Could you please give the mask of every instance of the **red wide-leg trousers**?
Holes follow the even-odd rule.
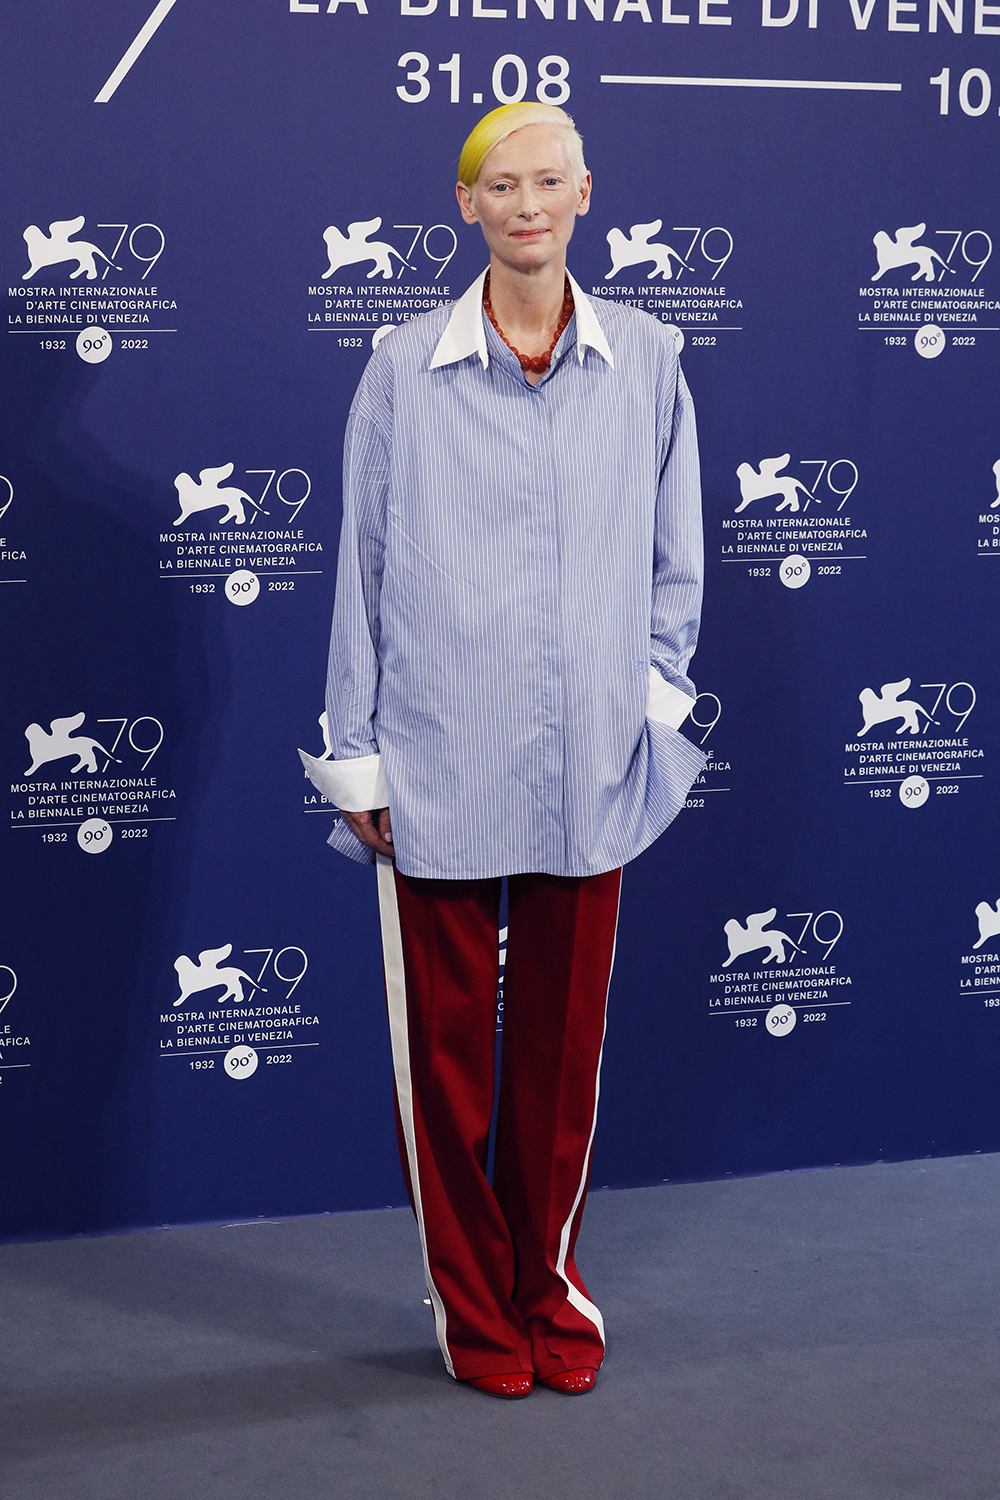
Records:
[[[493,1109],[500,880],[436,880],[405,877],[380,856],[378,874],[385,971],[402,1161],[423,1247],[425,1275],[446,1367],[458,1379],[533,1370],[540,1379],[579,1366],[600,1367],[604,1352],[603,1322],[576,1269],[573,1254],[584,1206],[595,1126],[608,990],[614,953],[621,870],[583,879],[521,874],[509,878],[501,1075],[492,1187],[487,1177],[488,1138]]]

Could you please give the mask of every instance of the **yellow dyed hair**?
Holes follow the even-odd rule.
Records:
[[[581,138],[570,115],[559,107],[540,102],[525,102],[503,105],[484,116],[473,129],[462,148],[458,172],[459,180],[471,191],[477,180],[483,163],[491,152],[513,132],[529,125],[546,125],[557,130],[565,139],[571,167],[579,184],[586,175]]]

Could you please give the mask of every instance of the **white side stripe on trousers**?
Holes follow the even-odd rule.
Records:
[[[422,1248],[426,1282],[434,1314],[438,1342],[449,1374],[455,1374],[447,1342],[447,1321],[445,1307],[432,1277],[428,1257],[415,1136],[409,1052],[405,977],[400,924],[393,861],[385,856],[377,855],[377,875],[386,987],[395,1084],[406,1149],[414,1205]]]
[[[617,933],[621,888],[619,883],[618,903],[616,907],[615,934],[605,1002],[601,1050],[599,1055],[595,1080],[594,1108],[588,1145],[584,1156],[582,1172],[576,1195],[560,1236],[560,1244],[556,1268],[557,1273],[565,1283],[567,1290],[567,1299],[572,1306],[595,1325],[599,1333],[602,1343],[606,1342],[603,1319],[599,1309],[569,1280],[565,1273],[565,1266],[572,1223],[578,1208],[586,1186],[596,1128],[600,1085],[600,1075],[607,1020],[607,1006],[617,942]]]

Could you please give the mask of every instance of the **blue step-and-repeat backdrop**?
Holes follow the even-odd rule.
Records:
[[[6,310],[0,482],[4,839],[0,950],[0,1233],[13,1237],[400,1204],[373,874],[326,850],[332,811],[304,779],[295,747],[323,754],[323,685],[339,523],[341,436],[354,387],[380,333],[461,293],[485,263],[480,231],[462,226],[453,196],[458,150],[473,122],[495,103],[537,98],[569,108],[583,131],[595,198],[571,245],[570,268],[589,293],[641,306],[673,328],[700,415],[708,570],[696,709],[686,729],[711,758],[674,827],[626,872],[593,1183],[600,1186],[1000,1148],[1000,875],[997,657],[1000,640],[1000,217],[1000,0],[222,0],[8,0],[2,73],[7,157],[0,243]]]

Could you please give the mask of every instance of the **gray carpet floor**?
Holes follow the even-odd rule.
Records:
[[[1000,1383],[997,1248],[1000,1243],[1000,1156],[977,1156],[593,1194],[577,1257],[609,1328],[609,1354],[596,1392],[575,1400],[538,1389],[526,1402],[499,1403],[447,1378],[435,1347],[412,1219],[401,1210],[0,1248],[0,1494],[4,1500],[432,1500],[942,1500],[996,1500],[1000,1493]]]

